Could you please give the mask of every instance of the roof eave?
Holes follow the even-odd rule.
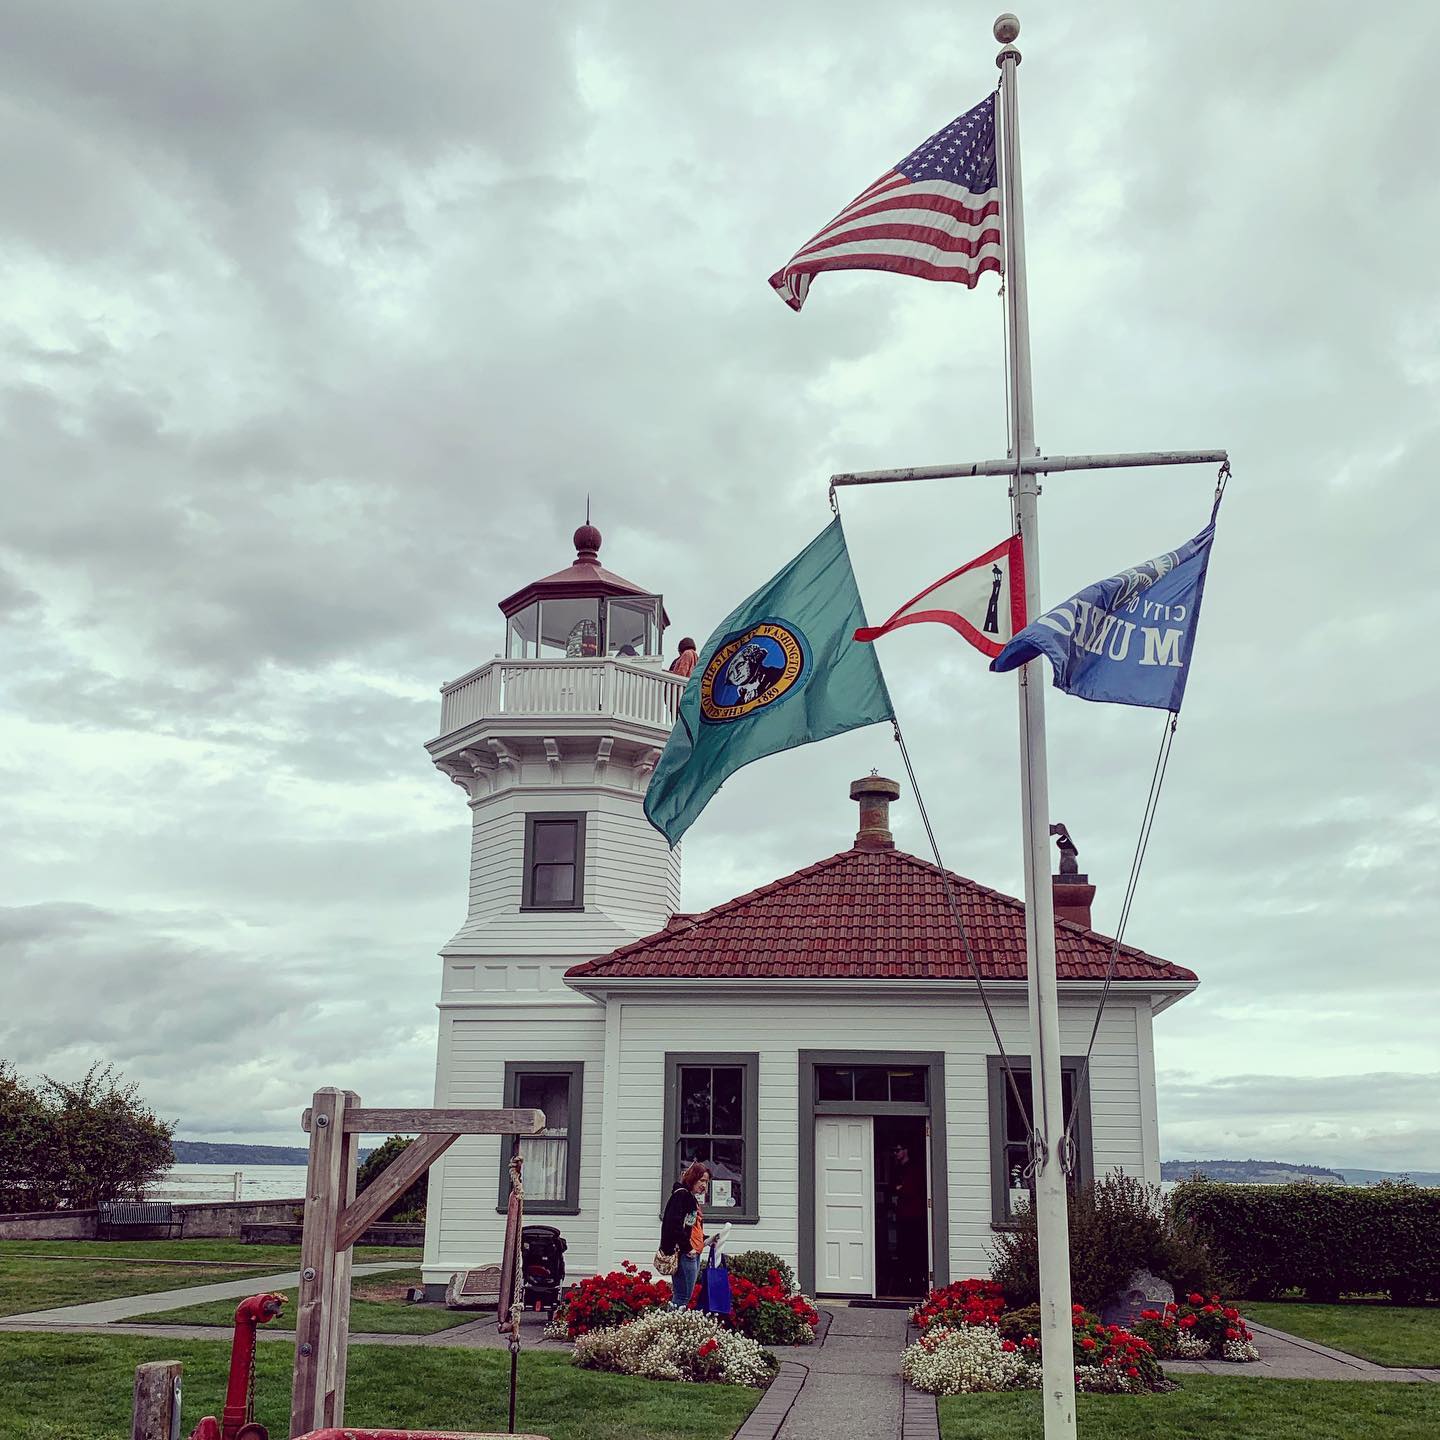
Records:
[[[937,987],[958,987],[965,993],[975,990],[973,979],[941,979],[886,977],[841,977],[649,976],[565,975],[565,984],[584,994],[602,995],[612,991],[661,993],[693,991],[696,986],[738,991],[758,989],[771,994],[781,991],[812,992],[817,989],[845,991],[856,995],[868,992],[908,993],[933,993]],[[1161,1005],[1151,1005],[1155,1014],[1197,988],[1199,980],[1157,979],[1116,979],[1111,986],[1112,993],[1168,996]],[[1061,980],[1057,983],[1061,993],[1082,994],[1100,993],[1105,987],[1104,980]],[[1026,994],[1029,988],[1025,980],[988,980],[983,983],[987,992]]]

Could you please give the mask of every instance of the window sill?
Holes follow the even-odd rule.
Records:
[[[546,905],[522,904],[518,907],[521,913],[539,912],[544,913],[583,913],[585,909],[584,904],[574,905]]]
[[[523,1203],[525,1217],[540,1215],[577,1216],[581,1214],[580,1207],[551,1202],[538,1202],[527,1200]],[[509,1207],[497,1205],[496,1210],[497,1215],[506,1215]]]

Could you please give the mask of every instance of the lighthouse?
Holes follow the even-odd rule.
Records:
[[[601,533],[588,522],[575,531],[572,563],[501,599],[504,653],[442,687],[439,735],[426,746],[435,765],[463,791],[471,815],[468,907],[463,925],[443,948],[435,1101],[436,1106],[535,1106],[547,1114],[545,1133],[521,1139],[528,1217],[562,1216],[570,1267],[583,1273],[595,1264],[600,1203],[600,1146],[581,1144],[585,1126],[599,1127],[604,1083],[606,1011],[562,981],[566,969],[662,929],[680,901],[680,859],[642,814],[644,791],[674,721],[683,680],[667,672],[661,657],[667,618],[661,597],[600,564]],[[503,1231],[509,1137],[462,1138],[430,1172],[424,1269],[427,1291],[438,1296],[452,1272],[498,1259]]]

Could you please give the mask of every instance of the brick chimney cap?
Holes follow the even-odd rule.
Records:
[[[898,781],[873,773],[869,776],[863,777],[852,782],[850,788],[850,799],[858,801],[871,796],[882,797],[891,801],[897,800],[901,792],[901,787]]]

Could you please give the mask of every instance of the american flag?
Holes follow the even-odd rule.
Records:
[[[871,185],[768,280],[793,311],[801,310],[814,275],[825,270],[878,269],[939,281],[959,282],[972,289],[984,271],[1002,269],[995,125],[995,93],[924,142]]]

